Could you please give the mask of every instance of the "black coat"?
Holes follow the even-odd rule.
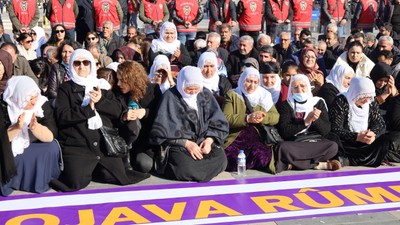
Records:
[[[57,96],[58,89],[61,84],[63,83],[66,71],[65,67],[60,63],[55,63],[51,66],[47,85],[48,87],[47,92],[47,97],[50,99],[55,99]]]
[[[88,119],[96,115],[89,105],[85,106],[81,106],[85,88],[70,81],[60,85],[56,102],[56,116],[59,127],[59,140],[62,147],[64,164],[64,169],[61,179],[70,189],[65,191],[78,190],[86,187],[90,182],[92,178],[92,174],[99,163],[104,168],[121,184],[128,184],[136,182],[126,175],[123,163],[121,158],[105,156],[104,151],[105,147],[101,138],[100,130],[92,130],[88,128]],[[102,97],[99,102],[95,105],[97,111],[102,119],[103,125],[112,127],[112,120],[118,120],[122,110],[121,104],[116,99],[113,93],[109,91],[102,90]]]
[[[186,47],[181,42],[180,47],[181,55],[178,60],[173,60],[175,61],[171,62],[171,65],[176,65],[181,69],[185,66],[190,65],[192,60],[190,57],[190,55]],[[155,57],[162,53],[158,52],[153,52],[153,51],[150,47],[149,52],[149,67],[150,69],[154,61]],[[170,56],[172,55],[167,55],[168,58],[172,57]]]

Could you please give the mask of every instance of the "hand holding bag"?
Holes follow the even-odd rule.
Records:
[[[106,148],[106,152],[107,156],[116,157],[122,157],[127,155],[129,149],[127,144],[125,140],[120,136],[117,129],[108,127],[103,125],[100,129]]]

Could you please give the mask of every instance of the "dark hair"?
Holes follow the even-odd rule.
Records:
[[[268,45],[266,45],[262,46],[259,50],[259,53],[268,53],[272,55],[274,54],[274,48],[272,46]]]
[[[391,33],[393,29],[393,27],[391,23],[386,22],[380,27],[383,27]]]
[[[377,58],[381,57],[379,56],[384,56],[386,60],[387,59],[393,59],[394,57],[393,53],[391,51],[387,50],[381,50],[383,51],[379,51],[377,55]]]
[[[300,33],[300,37],[303,35],[312,36],[312,34],[310,30],[308,29],[302,29]]]
[[[29,37],[31,37],[31,35],[27,33],[21,33],[17,39],[15,40],[20,43],[22,41],[23,41]]]
[[[59,24],[55,25],[52,29],[52,30],[49,40],[47,42],[48,45],[56,45],[58,41],[57,39],[56,32],[57,27],[61,27],[60,26],[65,30],[65,35],[64,40],[70,40],[70,38],[69,33],[68,33],[66,28],[61,24]]]
[[[198,33],[197,31],[196,38],[195,37],[196,41],[198,39],[202,39],[206,40],[207,34],[207,33],[203,31],[199,31]]]
[[[82,45],[79,43],[74,41],[66,40],[64,41],[63,41],[61,45],[58,47],[57,54],[57,60],[58,58],[59,62],[62,62],[62,50],[65,45],[69,45],[70,46],[75,50],[79,48],[82,48]]]
[[[101,68],[97,70],[97,76],[98,78],[102,78],[106,80],[110,84],[112,89],[115,87],[117,79],[117,74],[113,69],[107,68]]]
[[[48,77],[50,70],[50,65],[46,59],[42,58],[36,58],[38,59],[31,60],[29,63],[30,66],[34,74],[38,77],[39,81],[39,86],[41,90],[44,90],[45,89],[47,85]]]
[[[282,73],[283,74],[287,72],[288,72],[289,69],[294,68],[297,70],[298,66],[294,61],[290,60],[289,60],[285,62],[281,65]]]
[[[19,53],[17,46],[13,43],[9,42],[6,42],[2,44],[0,48],[3,49],[7,47],[12,47],[14,50],[16,54],[20,54]]]
[[[354,34],[353,33],[353,38],[356,39],[357,38],[361,38],[365,39],[365,37],[364,33],[358,32]]]
[[[364,48],[362,44],[358,41],[353,41],[351,42],[347,45],[347,49],[351,49],[351,48],[356,46],[357,47],[361,47],[362,50]]]
[[[279,67],[275,64],[277,63],[271,62],[264,62],[266,63],[261,63],[260,68],[260,73],[263,74],[278,74],[279,72]]]

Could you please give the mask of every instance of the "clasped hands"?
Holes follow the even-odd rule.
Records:
[[[211,150],[211,147],[214,141],[212,138],[208,137],[198,145],[194,142],[190,140],[187,140],[185,146],[186,149],[194,160],[199,160],[203,159],[203,155],[209,154]]]
[[[369,129],[368,130],[359,132],[357,135],[357,141],[367,144],[371,144],[375,141],[376,137],[376,134],[372,131]]]
[[[263,120],[267,115],[265,112],[259,111],[257,111],[247,115],[246,119],[247,123],[252,123],[257,124],[262,122]]]

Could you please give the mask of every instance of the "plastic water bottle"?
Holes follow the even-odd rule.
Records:
[[[246,176],[246,155],[244,154],[244,150],[240,150],[240,152],[238,156],[238,166],[237,170],[238,176]]]

